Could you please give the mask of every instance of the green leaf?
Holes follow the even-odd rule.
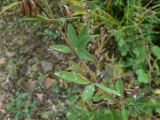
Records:
[[[159,115],[160,113],[160,108],[156,108],[156,113],[157,111]]]
[[[136,101],[136,105],[143,107],[144,109],[149,108],[160,108],[160,104],[159,100],[152,99],[148,100],[144,98],[142,98]]]
[[[148,80],[148,76],[143,69],[139,69],[135,71],[137,72],[136,73],[138,77],[138,81],[142,83],[148,83],[149,79]]]
[[[78,37],[79,39],[79,48],[85,48],[86,47],[88,42],[90,41],[91,37],[88,33],[88,25],[83,25],[83,26],[80,32]]]
[[[84,34],[85,36],[88,32],[88,25],[87,24],[83,25],[83,26],[80,32],[78,37],[79,37],[80,40],[83,36]]]
[[[91,15],[92,16],[95,18],[93,19],[97,19],[101,21],[102,23],[100,24],[111,25],[109,26],[115,25],[119,25],[119,23],[118,19],[114,19],[116,18],[114,17],[110,14],[104,10],[103,10],[100,8],[96,8],[96,12],[92,12]]]
[[[87,50],[80,48],[82,49],[78,49],[78,56],[82,59],[89,61],[93,61],[93,57],[92,56]]]
[[[77,7],[82,7],[83,6],[83,2],[82,1],[74,0],[66,0],[70,5],[79,6]]]
[[[8,10],[14,7],[15,6],[16,6],[20,3],[18,2],[14,2],[10,4],[11,5],[5,6],[2,10],[1,12],[0,10],[0,15],[7,11]]]
[[[116,91],[106,87],[97,83],[95,85],[104,91],[111,94],[116,95],[121,97],[121,94]]]
[[[74,48],[78,48],[78,38],[74,29],[72,25],[70,23],[67,28],[67,35],[71,43]]]
[[[152,47],[151,50],[154,55],[160,60],[160,47],[159,47],[155,45],[155,46]]]
[[[121,47],[123,47],[126,43],[127,42],[123,39],[120,39],[118,42],[118,46]]]
[[[71,51],[69,47],[62,45],[52,45],[50,48],[59,52],[68,53],[72,52]]]
[[[137,56],[136,57],[135,61],[138,66],[140,63],[144,63],[145,59],[146,59],[146,55],[145,46],[141,43],[137,42],[136,45],[135,49],[134,47],[133,49],[133,53]]]
[[[126,111],[124,106],[121,107],[121,112],[122,120],[128,120],[128,112]]]
[[[110,109],[106,109],[105,111],[107,114],[107,119],[110,120],[114,120],[114,117],[112,111]]]
[[[71,15],[73,16],[84,15],[88,13],[85,11],[76,11]]]
[[[27,16],[21,19],[22,20],[28,21],[39,22],[43,22],[47,20],[48,20],[48,18],[41,16],[31,16],[33,17],[29,16]]]
[[[116,91],[119,92],[123,97],[123,83],[121,79],[118,79],[116,82],[115,87],[116,85]]]
[[[55,72],[55,75],[69,82],[73,82],[79,84],[87,84],[91,83],[89,80],[80,74],[72,72],[61,71],[59,72]]]
[[[82,95],[82,100],[85,102],[91,99],[93,95],[95,90],[95,86],[92,84],[86,86],[84,91]]]

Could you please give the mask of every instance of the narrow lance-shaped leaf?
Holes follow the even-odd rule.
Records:
[[[67,53],[71,53],[71,51],[69,47],[62,45],[52,45],[50,48],[59,52]]]
[[[83,25],[83,26],[80,32],[78,37],[79,39],[79,48],[86,48],[88,42],[90,41],[91,37],[88,33],[88,25]]]
[[[121,108],[121,115],[123,120],[128,120],[128,113],[123,105]]]
[[[0,15],[7,11],[8,10],[19,4],[19,2],[14,2],[10,4],[11,5],[6,6],[0,11]]]
[[[114,95],[121,96],[121,94],[116,91],[106,87],[97,83],[95,85],[99,88],[106,92]]]
[[[87,50],[83,49],[78,49],[78,56],[82,59],[90,61],[93,61],[93,57],[92,56]]]
[[[115,88],[116,86],[116,91],[119,92],[123,97],[123,83],[121,79],[119,79],[116,81]]]
[[[79,84],[87,84],[91,83],[89,80],[82,75],[77,73],[71,72],[62,71],[58,72],[55,72],[55,75],[69,82],[73,82]]]
[[[28,21],[37,22],[41,22],[48,21],[48,18],[41,16],[31,16],[33,17],[28,16],[26,17],[24,17],[20,20]]]
[[[76,48],[78,47],[78,38],[74,29],[72,25],[70,23],[67,28],[67,35],[73,47]]]
[[[65,0],[72,5],[80,7],[83,6],[83,2],[82,1],[74,0]]]
[[[85,11],[76,11],[72,13],[72,16],[84,15],[88,13]]]
[[[88,85],[85,87],[84,93],[83,91],[82,95],[82,100],[85,102],[91,99],[93,95],[95,90],[95,86],[92,84]]]

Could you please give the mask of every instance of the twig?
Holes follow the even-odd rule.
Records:
[[[92,78],[95,83],[97,80],[96,76],[92,70],[88,67],[84,61],[81,61],[81,62],[89,74]]]
[[[144,7],[147,8],[153,1],[154,0],[150,0],[146,6]]]

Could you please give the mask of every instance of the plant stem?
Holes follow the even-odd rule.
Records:
[[[40,0],[36,0],[37,5],[40,7],[47,16],[50,20],[51,18],[51,21],[50,22],[55,25],[58,30],[64,39],[66,43],[67,43],[69,47],[72,51],[73,54],[77,56],[76,50],[74,48],[71,44],[69,40],[68,39],[59,26],[59,24],[53,20],[55,19],[53,14],[46,0],[41,1],[41,3],[42,1],[46,8],[46,11],[45,8],[43,8],[42,4],[41,6]]]

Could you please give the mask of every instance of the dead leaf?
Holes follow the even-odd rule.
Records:
[[[7,51],[6,54],[8,57],[12,57],[15,56],[16,53],[14,52]]]
[[[53,103],[49,98],[46,102],[47,102],[47,105],[51,106]]]
[[[40,93],[37,93],[36,96],[38,99],[38,100],[42,102],[44,99],[44,94]]]
[[[52,111],[57,112],[58,111],[56,107],[53,103],[52,100],[48,99],[47,102],[48,107],[49,106]]]
[[[47,72],[51,70],[52,70],[53,66],[51,62],[46,61],[42,61],[41,64],[41,66],[45,72]]]
[[[6,62],[6,58],[2,56],[0,56],[0,64],[5,64]]]
[[[66,5],[64,5],[65,11],[66,11],[66,15],[70,17],[72,16],[72,14],[68,6]]]
[[[51,110],[55,112],[57,112],[58,111],[55,105],[53,103],[51,109]]]
[[[6,109],[5,111],[4,106],[2,102],[0,102],[0,113],[6,114],[4,113],[6,113]]]
[[[24,83],[24,87],[25,91],[29,93],[33,93],[34,91],[37,86],[37,81],[30,80]]]
[[[0,111],[3,107],[3,105],[0,101]]]
[[[46,81],[45,79],[45,88],[48,89],[52,86],[54,79],[49,79],[49,77]]]
[[[155,91],[155,95],[156,94],[160,95],[160,89],[155,89],[154,93]]]

